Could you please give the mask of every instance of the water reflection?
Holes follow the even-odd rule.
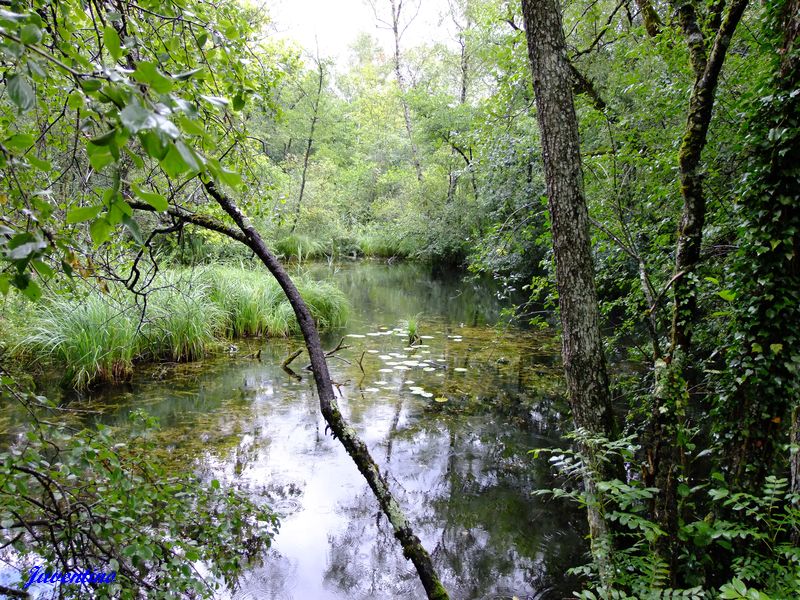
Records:
[[[349,346],[330,362],[332,378],[340,384],[342,410],[366,441],[429,551],[454,599],[565,597],[571,588],[564,569],[581,562],[583,522],[579,514],[530,494],[534,490],[553,484],[545,462],[531,460],[528,449],[559,444],[563,419],[557,351],[552,338],[509,327],[493,327],[502,308],[493,292],[454,277],[433,278],[418,266],[367,264],[314,268],[316,275],[331,274],[353,301],[353,318],[347,329],[326,336],[330,348],[344,335]],[[297,359],[298,382],[280,369],[280,362],[301,344],[299,340],[240,343],[241,353],[189,364],[143,369],[129,386],[105,389],[81,401],[104,409],[100,421],[123,426],[131,409],[142,408],[161,419],[163,447],[180,466],[240,487],[283,514],[281,529],[270,552],[246,574],[232,598],[307,599],[412,598],[425,596],[410,563],[404,559],[366,483],[338,442],[326,435],[310,376],[302,369],[304,356]],[[409,349],[407,335],[396,326],[404,319],[420,313],[422,345]],[[250,357],[253,343],[263,347],[259,360]]]

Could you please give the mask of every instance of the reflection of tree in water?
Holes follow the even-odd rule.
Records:
[[[270,551],[263,565],[248,572],[241,582],[240,591],[232,595],[232,600],[285,600],[291,597],[291,590],[298,576],[296,565],[275,551]]]
[[[504,415],[441,418],[437,425],[411,418],[416,425],[394,434],[394,456],[389,468],[399,482],[394,485],[404,506],[414,507],[413,519],[454,599],[529,597],[564,597],[575,583],[563,574],[568,566],[581,563],[583,520],[577,512],[531,495],[531,491],[553,485],[547,461],[533,461],[526,452],[544,438],[555,439],[559,419],[556,402],[540,404],[527,432],[504,424]],[[348,598],[403,598],[419,596],[410,567],[398,553],[390,529],[381,518],[377,529],[369,515],[377,514],[371,496],[364,493],[355,504],[342,509],[349,517],[347,529],[330,540],[331,556],[325,579],[331,586],[348,591]]]
[[[350,517],[346,529],[338,535],[329,537],[330,550],[329,563],[324,576],[325,584],[341,591],[346,591],[347,597],[354,600],[380,598],[408,598],[421,597],[423,592],[413,568],[401,555],[391,529],[378,510],[370,491],[365,491],[354,499],[354,503],[341,511]]]
[[[510,306],[510,302],[498,300],[497,285],[490,277],[473,282],[465,280],[462,273],[455,271],[447,271],[434,274],[428,266],[413,263],[387,264],[364,262],[356,265],[340,265],[333,277],[354,305],[359,307],[359,317],[368,322],[390,321],[386,325],[393,325],[398,320],[420,313],[426,318],[441,316],[452,322],[461,322],[473,325],[498,322],[503,308]],[[330,270],[317,267],[318,275],[328,274]]]

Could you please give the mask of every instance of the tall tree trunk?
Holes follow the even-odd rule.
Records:
[[[309,356],[319,398],[321,412],[334,437],[339,440],[366,480],[403,549],[404,556],[414,564],[420,580],[430,600],[447,600],[449,597],[434,567],[429,554],[413,531],[407,518],[391,492],[387,480],[371,456],[366,445],[343,417],[335,399],[324,351],[313,317],[293,282],[274,255],[270,252],[260,235],[247,217],[243,214],[234,201],[219,190],[211,181],[203,183],[206,192],[236,223],[236,230],[207,216],[170,207],[167,212],[171,217],[219,232],[248,246],[267,268],[282,288],[292,307],[303,335]],[[136,209],[153,211],[153,207],[145,203],[132,201],[131,206]]]
[[[616,435],[600,330],[587,209],[584,194],[577,119],[574,106],[572,72],[568,61],[560,11],[555,0],[521,0],[532,72],[552,228],[552,236],[563,338],[562,353],[570,405],[575,426],[612,439]],[[587,506],[593,553],[601,567],[604,584],[610,577],[607,554],[610,550],[610,536],[595,483],[590,476],[586,481],[588,496],[596,499]],[[612,464],[601,467],[596,475],[602,479],[625,478]],[[584,447],[589,460],[593,463],[593,448]]]
[[[324,80],[324,66],[321,60],[317,56],[318,78],[318,87],[312,110],[312,114],[305,152],[299,192],[291,232],[295,231],[299,219],[303,197],[307,179],[307,174],[310,155],[314,138],[315,127],[318,120],[319,108]]]
[[[656,363],[656,385],[651,416],[647,483],[659,489],[652,504],[653,517],[665,534],[656,541],[656,553],[669,568],[672,586],[678,586],[676,568],[679,547],[677,491],[683,458],[681,436],[691,383],[696,379],[689,358],[694,327],[697,317],[697,289],[695,271],[699,263],[706,209],[701,159],[707,140],[719,77],[732,37],[749,0],[733,0],[725,17],[718,27],[709,52],[693,3],[686,1],[676,3],[679,23],[686,39],[695,80],[690,99],[686,125],[679,153],[679,172],[683,205],[676,248],[675,269],[672,279],[673,308],[670,344],[666,355]]]
[[[417,146],[413,134],[413,130],[410,109],[406,97],[407,90],[402,70],[400,46],[400,40],[402,36],[401,25],[401,16],[403,0],[390,0],[390,4],[392,15],[392,20],[391,24],[394,40],[394,61],[395,73],[399,91],[401,104],[403,109],[405,125],[407,132],[411,149],[412,159],[416,172],[418,181],[422,184],[423,178],[422,169]]]

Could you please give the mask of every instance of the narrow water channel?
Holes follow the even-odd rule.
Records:
[[[527,450],[559,444],[564,419],[557,343],[546,335],[499,323],[503,304],[490,286],[465,280],[461,275],[435,276],[419,265],[366,263],[311,266],[314,276],[333,278],[351,300],[352,312],[348,327],[325,335],[325,346],[334,348],[342,337],[347,346],[329,360],[344,414],[364,438],[437,565],[454,599],[559,598],[571,596],[566,568],[585,562],[582,552],[583,521],[579,513],[561,503],[531,495],[534,490],[553,485],[546,459],[534,460]],[[130,385],[102,389],[81,401],[104,407],[103,422],[123,426],[132,408],[142,408],[160,419],[163,447],[205,477],[241,487],[283,515],[280,531],[262,564],[251,567],[229,599],[315,600],[424,597],[411,564],[404,559],[364,480],[338,442],[326,435],[304,354],[292,363],[297,378],[280,369],[282,360],[301,345],[300,339],[236,342],[228,354],[194,363],[143,368]],[[407,320],[417,321],[420,344],[409,346]]]

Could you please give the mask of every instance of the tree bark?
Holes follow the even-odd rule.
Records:
[[[466,24],[462,25],[457,19],[455,14],[452,14],[452,19],[458,31],[458,41],[460,49],[460,82],[459,105],[465,105],[467,97],[469,68],[469,55],[465,31],[469,29],[471,22],[470,15],[465,13]],[[451,203],[454,199],[459,177],[458,173],[454,172],[452,164],[449,169],[448,182],[447,204]],[[462,151],[461,156],[465,159],[468,169],[472,169],[471,163]],[[457,151],[455,147],[451,142],[451,155],[455,155]],[[472,174],[473,186],[473,190],[475,188],[474,173]],[[451,11],[455,11],[455,7],[451,6]],[[468,13],[468,8],[465,7],[464,12]]]
[[[693,9],[689,3],[683,4],[679,11],[681,24],[685,34],[696,79],[691,95],[686,127],[679,153],[679,163],[681,190],[684,202],[677,244],[675,273],[684,273],[673,284],[674,303],[672,328],[673,350],[687,352],[691,346],[692,328],[695,319],[697,295],[693,280],[693,272],[699,261],[706,207],[701,168],[701,156],[706,143],[720,73],[734,32],[749,0],[733,0],[726,17],[717,33],[709,57],[705,57],[705,46]]]
[[[257,230],[232,200],[220,191],[212,181],[204,182],[205,190],[234,221],[238,228],[232,228],[202,215],[197,215],[172,206],[167,212],[178,219],[217,231],[248,246],[257,256],[279,283],[292,307],[304,338],[314,376],[322,414],[334,437],[340,441],[368,483],[403,550],[404,556],[414,564],[420,580],[430,600],[447,600],[449,597],[436,571],[429,554],[413,531],[407,518],[392,493],[386,479],[373,459],[366,445],[343,417],[336,401],[323,348],[313,317],[293,282],[274,255],[270,252]],[[152,206],[133,201],[133,208],[153,211]]]
[[[658,14],[650,0],[636,0],[636,4],[638,8],[647,32],[650,37],[656,37],[661,31],[663,24]]]
[[[569,401],[575,426],[611,439],[615,436],[615,428],[600,330],[589,229],[588,212],[584,196],[577,119],[574,107],[572,70],[568,61],[560,10],[555,0],[521,0],[532,72],[551,220],[562,335],[562,351]],[[593,554],[602,568],[608,566],[607,553],[610,549],[610,535],[594,480],[589,476],[586,481],[588,496],[596,499],[587,506]],[[604,480],[625,477],[611,465],[602,466],[592,475]],[[588,459],[593,462],[594,449],[583,447]],[[611,573],[600,573],[607,582]]]

